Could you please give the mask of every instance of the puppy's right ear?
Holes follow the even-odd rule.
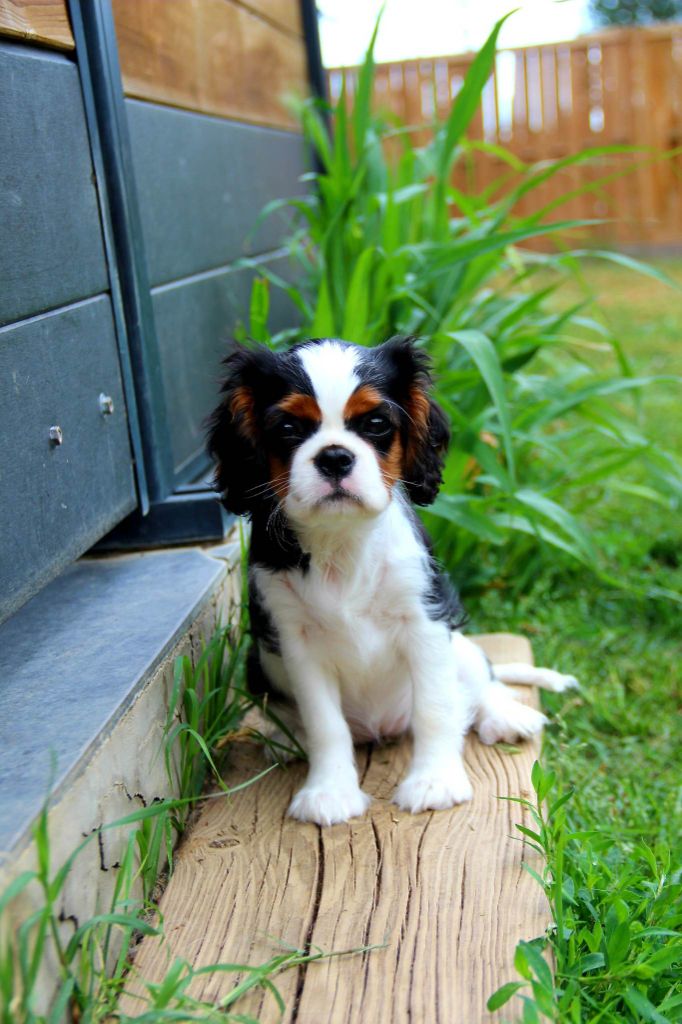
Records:
[[[236,344],[223,363],[227,372],[221,388],[222,401],[208,421],[208,449],[216,464],[214,481],[226,509],[236,515],[248,514],[267,480],[266,459],[262,444],[256,411],[256,399],[255,388],[258,369],[259,354]]]

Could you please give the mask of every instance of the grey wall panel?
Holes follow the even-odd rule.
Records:
[[[18,607],[22,602],[134,508],[136,500],[123,395],[109,297],[101,296],[0,330],[0,538],[0,621]],[[113,414],[103,415],[99,399],[101,392],[113,398]],[[60,426],[64,442],[58,446],[49,440],[51,426]]]
[[[248,311],[251,285],[255,271],[250,269],[236,271],[228,268],[154,290],[153,305],[160,348],[174,465],[179,481],[187,480],[186,469],[203,453],[205,445],[204,421],[217,402],[219,391],[220,364],[237,323],[243,321]],[[300,315],[284,292],[272,288],[270,325],[273,332],[299,323]],[[286,260],[268,261],[278,274],[287,278]]]
[[[302,194],[306,186],[298,180],[308,167],[303,141],[297,134],[249,125],[129,99],[126,104],[150,281],[153,286],[225,265],[245,254],[264,252],[276,248],[284,234],[285,214],[268,217],[249,243],[245,242],[264,206],[272,199]]]
[[[54,54],[0,43],[0,325],[99,293],[109,288],[91,160],[77,69],[71,61]]]

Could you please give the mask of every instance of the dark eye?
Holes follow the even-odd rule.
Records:
[[[288,440],[297,440],[301,435],[301,426],[294,418],[284,418],[279,425],[279,432],[283,439]]]
[[[379,414],[373,414],[366,417],[363,423],[363,432],[374,437],[384,436],[392,429],[392,425],[386,416]]]

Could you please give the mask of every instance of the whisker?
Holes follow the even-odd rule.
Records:
[[[285,482],[288,478],[288,474],[286,471],[276,477],[246,490],[246,494],[251,497],[257,497],[267,492],[268,490],[273,491],[278,484]]]

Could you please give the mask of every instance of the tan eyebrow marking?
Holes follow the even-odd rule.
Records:
[[[318,422],[322,420],[322,414],[317,402],[312,396],[301,393],[294,392],[284,397],[278,404],[278,408],[295,416]]]
[[[383,397],[377,389],[370,385],[360,385],[349,398],[346,403],[344,409],[344,419],[349,420],[368,412],[374,409],[383,402]]]

